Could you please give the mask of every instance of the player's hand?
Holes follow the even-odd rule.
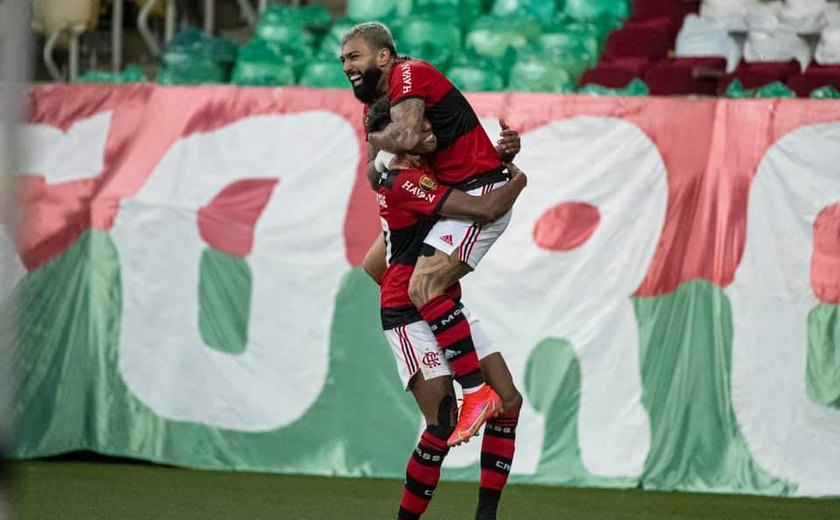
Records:
[[[410,154],[400,154],[399,156],[407,167],[418,168],[422,166],[423,162],[422,158],[418,155],[409,153]]]
[[[520,169],[513,163],[504,163],[511,176],[511,182],[513,182],[521,184],[523,188],[527,185],[527,177],[524,172]]]
[[[517,131],[509,127],[504,119],[500,117],[499,122],[501,129],[497,143],[496,150],[502,162],[511,162],[521,149],[521,142],[519,134]]]

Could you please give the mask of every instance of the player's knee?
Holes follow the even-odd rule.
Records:
[[[420,274],[415,272],[409,282],[408,295],[414,305],[419,309],[427,303],[437,297],[443,294],[446,288],[441,286],[442,285],[436,278],[434,274]]]
[[[427,285],[427,281],[423,275],[416,275],[411,278],[409,283],[408,292],[409,297],[413,304],[419,309],[424,306],[427,302],[431,300],[428,295]]]
[[[427,417],[427,430],[436,437],[444,440],[448,439],[454,430],[457,419],[456,415],[457,411],[454,395],[444,395],[441,400],[435,421],[429,421]]]

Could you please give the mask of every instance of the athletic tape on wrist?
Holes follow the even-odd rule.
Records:
[[[388,170],[389,166],[391,162],[395,156],[395,154],[388,152],[384,150],[380,150],[377,155],[375,159],[375,167],[378,172],[382,173]]]

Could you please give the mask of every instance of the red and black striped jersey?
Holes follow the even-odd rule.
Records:
[[[436,220],[436,216],[453,188],[438,183],[429,169],[411,168],[400,170],[391,170],[381,175],[377,191],[377,197],[386,247],[387,267],[381,282],[381,313],[383,329],[388,329],[423,320],[407,295],[409,282],[426,237]],[[454,294],[460,297],[460,288],[456,286]]]
[[[476,113],[461,92],[440,72],[427,62],[400,57],[392,67],[389,79],[389,94],[392,107],[407,99],[418,98],[425,102],[425,116],[430,122],[438,144],[437,151],[429,157],[429,166],[440,183],[465,189],[472,189],[496,181],[483,177],[487,174],[499,175],[502,170],[501,162],[495,149],[480,123]]]

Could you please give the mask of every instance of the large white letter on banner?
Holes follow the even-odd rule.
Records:
[[[734,409],[750,449],[757,461],[770,473],[798,484],[798,493],[805,495],[836,494],[840,486],[840,411],[811,402],[806,392],[807,317],[817,303],[810,284],[810,266],[813,244],[813,223],[822,209],[840,200],[840,124],[821,124],[798,129],[781,139],[765,156],[751,185],[745,251],[733,282],[726,292],[731,300],[734,324],[732,389]]]
[[[348,271],[343,228],[358,161],[358,140],[351,126],[342,118],[323,111],[293,115],[252,117],[209,133],[192,135],[175,144],[136,196],[123,202],[112,233],[120,256],[123,298],[119,369],[129,388],[158,415],[175,420],[196,422],[241,431],[267,431],[292,423],[310,407],[322,389],[327,377],[330,333],[334,307],[341,280]],[[280,180],[256,227],[253,250],[247,258],[254,279],[246,351],[235,355],[216,351],[204,345],[199,332],[199,268],[202,251],[208,246],[200,239],[197,212],[229,183],[246,178],[275,178]]]
[[[667,175],[660,154],[649,138],[636,126],[617,119],[582,117],[550,124],[523,135],[522,153],[516,162],[528,174],[529,184],[515,206],[511,225],[474,273],[465,279],[465,302],[483,318],[482,322],[503,353],[520,388],[530,350],[545,338],[562,338],[572,343],[581,364],[582,380],[579,426],[581,457],[586,469],[599,476],[640,476],[650,443],[649,418],[641,403],[638,327],[630,297],[644,278],[662,230],[667,202]],[[548,250],[535,243],[535,229],[543,217],[562,203],[580,203],[596,209],[601,219],[590,237],[570,250]],[[525,402],[519,429],[530,442],[518,446],[513,469],[518,473],[534,472],[540,459],[543,435],[540,416]]]
[[[15,151],[19,162],[17,174],[42,176],[47,184],[55,184],[96,177],[104,169],[104,153],[111,121],[112,112],[106,111],[76,122],[65,132],[53,126],[45,124],[27,124],[19,126],[16,142],[21,144]],[[0,303],[13,291],[16,285],[26,275],[26,270],[19,258],[14,241],[7,227],[0,217]]]

